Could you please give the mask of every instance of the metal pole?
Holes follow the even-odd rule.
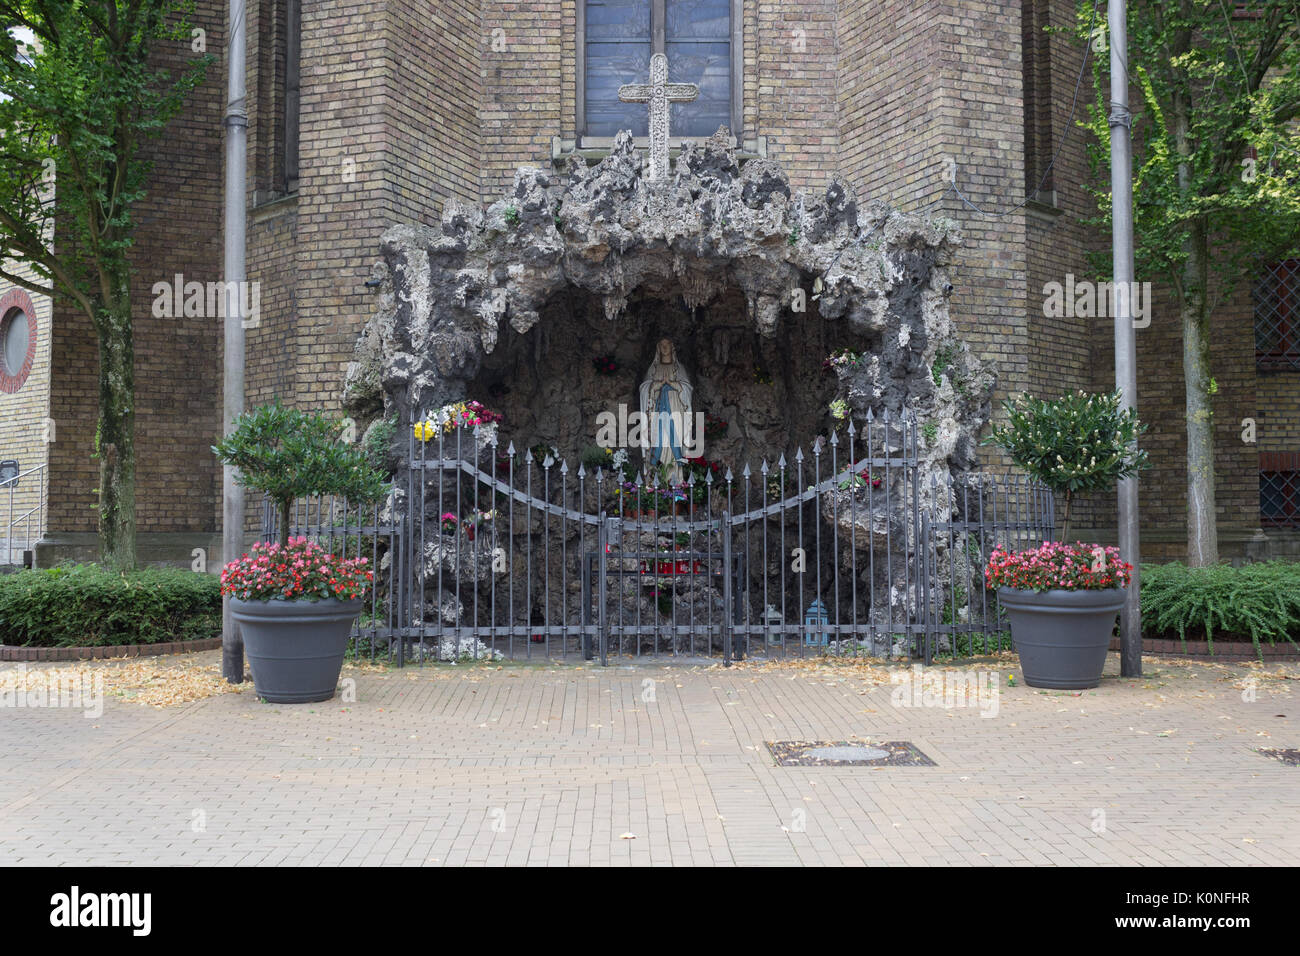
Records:
[[[1128,55],[1126,4],[1123,0],[1112,0],[1108,4],[1110,67],[1110,107],[1113,269],[1116,307],[1114,313],[1115,374],[1124,407],[1135,410],[1137,399],[1137,378],[1133,316],[1134,268],[1132,190],[1131,114],[1129,110]],[[1132,563],[1133,571],[1121,617],[1121,676],[1140,677],[1142,672],[1139,591],[1139,521],[1138,480],[1136,475],[1118,482],[1118,542],[1121,558]]]
[[[224,246],[224,275],[226,294],[224,334],[223,435],[229,435],[235,419],[244,411],[245,346],[242,307],[242,291],[246,276],[245,270],[247,113],[245,95],[246,23],[245,0],[230,0],[228,28],[228,103],[224,121],[226,136]],[[235,559],[243,550],[244,512],[244,491],[236,482],[233,468],[223,467],[223,562]],[[241,683],[244,678],[243,642],[231,614],[229,596],[223,600],[223,675],[229,683]]]

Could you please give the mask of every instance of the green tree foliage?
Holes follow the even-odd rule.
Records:
[[[1128,68],[1133,114],[1135,254],[1138,280],[1166,282],[1175,295],[1183,333],[1188,475],[1188,560],[1198,566],[1217,562],[1212,396],[1217,392],[1211,358],[1210,316],[1242,279],[1257,275],[1262,265],[1297,252],[1300,239],[1300,0],[1261,0],[1243,5],[1215,0],[1129,0]],[[1095,135],[1091,148],[1101,223],[1109,227],[1109,64],[1105,36],[1095,25],[1092,0],[1084,0],[1077,10],[1077,34],[1094,45],[1096,94],[1083,125]],[[1108,252],[1096,256],[1093,264],[1101,275],[1111,274]]]
[[[121,568],[135,564],[134,499],[135,476],[133,342],[130,253],[134,232],[133,206],[144,196],[150,165],[144,154],[204,75],[210,58],[192,53],[186,0],[0,0],[0,279],[71,304],[88,317],[96,333],[99,362],[99,524],[102,559]],[[189,59],[182,69],[158,66],[158,53],[182,49]]]
[[[388,488],[383,471],[373,465],[365,449],[339,440],[344,422],[317,412],[305,412],[275,403],[247,412],[236,420],[232,432],[212,449],[222,463],[238,469],[237,480],[245,487],[265,493],[276,504],[280,527],[280,544],[288,545],[290,508],[297,498],[312,495],[340,495],[355,503],[375,501],[387,495]]]
[[[1008,416],[1005,424],[994,428],[983,443],[999,445],[1018,466],[1055,492],[1064,494],[1063,538],[1068,540],[1072,500],[1077,493],[1104,490],[1148,465],[1146,452],[1137,449],[1137,438],[1147,429],[1131,410],[1122,407],[1121,393],[1091,394],[1077,390],[1053,401],[1023,395],[1003,404]]]

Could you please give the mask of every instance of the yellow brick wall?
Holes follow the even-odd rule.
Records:
[[[550,166],[553,138],[572,139],[576,131],[577,0],[448,0],[425,6],[356,0],[304,7],[302,21],[300,182],[297,196],[275,202],[282,121],[284,0],[258,0],[249,12],[249,278],[262,282],[262,324],[248,331],[248,404],[279,398],[335,410],[356,335],[375,305],[365,286],[385,229],[399,222],[436,223],[447,197],[489,202],[503,194],[519,165]],[[1087,274],[1086,249],[1105,240],[1079,222],[1091,212],[1082,134],[1068,117],[1081,52],[1067,36],[1050,37],[1052,143],[1069,135],[1055,172],[1057,219],[1014,208],[1026,194],[1020,0],[746,0],[743,6],[743,136],[765,138],[768,155],[784,164],[795,186],[819,190],[835,172],[851,180],[862,199],[955,219],[967,238],[953,268],[952,314],[967,341],[999,373],[998,399],[1017,391],[1111,386],[1111,336],[1107,322],[1044,319],[1041,293],[1046,282]],[[218,428],[221,340],[218,322],[150,322],[147,294],[139,299],[140,528],[176,530],[216,527],[220,474],[206,450]],[[221,70],[219,65],[160,150],[155,188],[141,206],[140,287],[176,271],[209,280],[220,270]],[[1216,362],[1221,364],[1221,506],[1226,519],[1246,522],[1258,490],[1252,450],[1231,443],[1242,416],[1259,415],[1262,441],[1288,441],[1297,395],[1286,376],[1254,376],[1248,307],[1237,303],[1216,314]],[[53,323],[53,405],[60,440],[53,450],[60,526],[66,530],[94,530],[96,469],[89,456],[96,392],[93,336],[71,311]],[[1181,349],[1176,316],[1165,303],[1139,337],[1141,408],[1154,427],[1147,443],[1159,467],[1144,480],[1143,506],[1152,525],[1177,529],[1181,520]],[[207,0],[198,8],[211,51],[223,48],[223,7]],[[956,161],[958,186],[980,213],[945,192],[948,159]],[[1072,4],[1050,0],[1050,22],[1062,28],[1072,22]],[[1100,526],[1114,518],[1104,501],[1091,515]]]
[[[133,207],[136,224],[132,297],[135,344],[137,507],[137,530],[209,532],[217,528],[220,509],[220,472],[209,449],[221,422],[221,321],[217,318],[156,318],[152,313],[154,282],[171,282],[178,272],[188,281],[219,281],[222,259],[222,127],[226,83],[220,56],[163,136],[147,146],[147,156],[154,163],[148,194]],[[55,307],[52,349],[51,409],[58,440],[50,447],[51,529],[58,532],[94,532],[97,527],[98,462],[92,456],[98,404],[97,341],[87,316],[62,302]],[[190,16],[192,24],[206,30],[207,51],[219,54],[225,43],[225,6],[206,0]],[[195,55],[187,44],[158,47],[157,63],[178,68]]]
[[[13,392],[0,391],[0,460],[16,460],[22,472],[37,470],[47,463],[47,440],[58,438],[57,430],[51,435],[46,423],[49,411],[52,308],[48,297],[0,282],[0,300],[9,299],[16,307],[20,301],[24,312],[30,307],[29,318],[35,319],[36,341],[34,359],[25,381]],[[0,486],[0,564],[9,561],[10,521],[36,508],[30,527],[32,536],[39,535],[43,476],[40,472],[20,479],[16,486]],[[5,271],[39,283],[29,267],[6,261]],[[27,527],[25,523],[14,529],[15,547],[21,547],[27,538]],[[13,561],[21,561],[21,553],[14,551]],[[0,308],[0,321],[10,308]]]

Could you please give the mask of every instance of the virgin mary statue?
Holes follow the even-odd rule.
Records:
[[[677,360],[673,343],[665,337],[657,343],[655,359],[650,366],[640,387],[640,405],[643,416],[643,434],[648,435],[648,448],[645,455],[646,470],[666,468],[668,480],[675,484],[683,479],[679,461],[686,457],[684,450],[698,444],[699,436],[692,435],[692,386],[683,367]]]

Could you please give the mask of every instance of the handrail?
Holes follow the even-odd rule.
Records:
[[[22,523],[25,529],[23,546],[22,550],[30,550],[34,540],[41,538],[45,531],[48,515],[47,476],[48,463],[43,463],[4,480],[0,480],[0,494],[7,487],[8,499],[5,542],[6,552],[5,564],[13,564],[14,542],[14,528]],[[36,504],[21,514],[15,515],[15,501],[20,479],[40,474],[40,486]],[[32,532],[32,515],[36,516],[36,533],[34,539]]]
[[[858,476],[863,466],[898,465],[900,475],[906,474],[904,467],[916,465],[914,460],[876,457],[860,460],[836,474],[793,494],[764,506],[741,513],[714,518],[671,522],[673,528],[683,531],[715,530],[723,519],[733,525],[741,525],[791,509],[813,500],[821,494],[844,489],[839,486]],[[437,458],[415,463],[415,469],[427,471],[460,471],[500,493],[528,507],[572,521],[598,525],[602,519],[600,515],[551,503],[521,491],[482,470],[473,462],[457,458]],[[607,516],[615,520],[636,523],[654,524],[658,519],[629,518],[612,513]],[[731,482],[715,482],[720,486]]]
[[[16,475],[6,479],[0,480],[0,489],[7,485],[12,483],[16,485],[17,481],[25,476],[45,471],[48,466],[43,464],[29,469]]]

